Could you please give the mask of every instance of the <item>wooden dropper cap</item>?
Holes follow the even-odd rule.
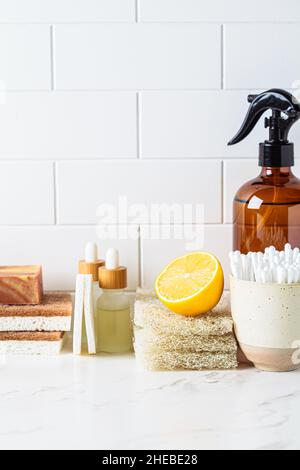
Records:
[[[98,272],[99,286],[104,289],[123,289],[127,287],[127,268],[123,266],[119,266],[119,257],[117,249],[109,249],[107,252],[105,266],[99,267]]]
[[[98,254],[97,245],[92,242],[88,242],[85,247],[85,259],[79,261],[78,265],[78,269],[80,274],[91,274],[94,282],[98,282],[98,272],[99,268],[105,264],[105,261],[101,259],[97,259]]]

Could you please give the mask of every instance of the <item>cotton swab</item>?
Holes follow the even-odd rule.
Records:
[[[294,283],[298,283],[299,281],[300,274],[300,270],[296,267],[294,269],[294,276],[293,281]]]
[[[297,247],[295,247],[293,251],[293,261],[295,262],[297,260],[299,253],[299,248]]]
[[[285,283],[285,268],[281,267],[283,266],[278,266],[277,269],[277,282],[280,284]]]
[[[293,250],[291,246],[288,242],[282,251],[278,252],[274,246],[267,247],[264,252],[249,252],[246,254],[242,254],[238,251],[230,252],[229,256],[231,273],[236,279],[245,280],[263,283],[286,283],[291,284],[300,282],[300,249],[296,246]]]
[[[287,271],[287,283],[290,284],[294,282],[294,268],[291,266],[290,266]]]

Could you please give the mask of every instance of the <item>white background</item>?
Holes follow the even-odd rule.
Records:
[[[96,238],[96,208],[101,203],[116,202],[118,195],[128,196],[130,202],[203,203],[205,208],[204,248],[217,254],[226,268],[227,254],[231,247],[231,203],[234,193],[243,182],[257,174],[258,142],[266,138],[262,121],[249,138],[239,145],[228,148],[226,144],[238,129],[247,110],[247,93],[274,87],[292,88],[300,77],[299,35],[300,31],[300,0],[253,0],[247,2],[229,0],[0,0],[0,144],[0,264],[43,263],[46,288],[73,290],[77,261],[82,256],[85,241]],[[122,262],[129,267],[129,288],[133,290],[140,282],[149,286],[165,262],[185,251],[185,243],[181,241],[150,241],[145,239],[145,227],[141,227],[138,239],[100,242],[101,256],[112,243],[120,248]],[[296,155],[300,155],[300,125],[290,133],[296,144]]]

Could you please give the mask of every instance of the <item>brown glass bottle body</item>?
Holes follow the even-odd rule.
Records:
[[[292,172],[291,167],[262,167],[260,175],[242,186],[235,195],[233,206],[233,249],[246,253],[250,251],[262,251],[268,246],[273,245],[279,250],[283,249],[285,243],[290,243],[293,247],[297,246],[300,247],[300,181]]]

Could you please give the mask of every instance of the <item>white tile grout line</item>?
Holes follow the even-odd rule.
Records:
[[[224,207],[225,203],[224,186],[225,188],[224,181],[225,176],[224,169],[225,171],[224,162],[222,159],[221,164],[221,224],[224,224]]]
[[[56,162],[53,162],[53,186],[54,190],[53,194],[54,212],[54,224],[57,225],[58,225],[57,200],[57,167]]]
[[[281,26],[300,25],[300,20],[238,20],[234,21],[208,20],[144,20],[140,21],[139,16],[139,0],[135,0],[138,7],[135,11],[133,20],[86,20],[64,21],[53,21],[53,25],[95,25],[115,24],[120,25],[126,24],[131,25],[135,23],[137,19],[144,24],[163,24],[171,24],[180,25],[184,24],[193,25],[218,25],[222,24],[227,25],[277,25]],[[26,25],[47,25],[51,24],[51,21],[9,21],[0,21],[0,25],[9,25],[7,26],[15,25],[19,26]]]
[[[81,156],[83,157],[58,158],[60,157],[46,158],[42,159],[38,157],[34,158],[21,158],[0,158],[0,163],[7,162],[11,163],[14,162],[36,162],[40,163],[53,162],[54,158],[57,163],[62,162],[68,163],[77,162],[86,162],[84,163],[93,162],[108,162],[113,163],[128,161],[132,162],[137,160],[137,157],[114,157],[108,158],[107,156],[103,157],[87,157]],[[224,158],[224,161],[241,161],[250,161],[257,162],[257,156],[245,157],[206,157],[183,157],[167,157],[161,156],[160,158],[154,157],[150,157],[142,158],[143,161],[152,162],[163,161],[180,162],[197,161],[201,162],[220,161]],[[296,154],[296,159],[300,158],[300,154],[298,157]]]
[[[221,200],[222,204],[221,209],[221,224],[224,225],[225,213],[225,185],[226,171],[225,162],[226,161],[222,160],[221,165],[221,173],[222,177],[221,184]]]
[[[225,86],[225,79],[224,75],[225,65],[224,59],[225,61],[224,54],[225,39],[224,35],[225,31],[224,28],[225,28],[224,24],[221,24],[221,90],[224,90]]]
[[[140,95],[138,91],[136,94],[136,143],[137,147],[136,152],[137,159],[140,159],[141,157],[141,138],[140,133],[141,129],[140,114]]]
[[[139,21],[139,0],[135,0],[135,22],[138,23]]]
[[[51,77],[51,91],[54,91],[55,89],[55,71],[54,62],[55,64],[54,55],[54,27],[51,23],[50,28],[50,65],[51,71],[50,69]]]
[[[182,93],[195,93],[199,92],[212,93],[220,93],[220,92],[228,94],[231,93],[249,92],[253,91],[257,93],[264,91],[266,87],[260,89],[256,87],[238,88],[230,88],[228,87],[223,89],[217,88],[142,88],[138,89],[130,88],[72,88],[68,89],[64,88],[56,88],[53,91],[59,95],[64,93],[68,94],[75,93],[131,93],[133,94],[137,92],[142,93],[175,93],[173,92]],[[36,93],[41,93],[48,94],[53,90],[45,89],[32,89],[29,88],[25,89],[6,89],[5,93],[9,94]],[[295,88],[286,88],[286,90],[291,92],[291,93],[295,92]]]
[[[13,228],[17,229],[20,228],[24,229],[29,228],[27,229],[38,228],[53,228],[55,224],[43,223],[39,223],[23,224],[25,223],[18,224],[0,224],[0,228],[8,228],[12,229]],[[92,228],[97,228],[97,224],[93,223],[87,223],[57,223],[55,227],[58,229],[61,228],[73,228],[73,229],[85,227]],[[226,222],[222,224],[221,222],[212,223],[196,224],[194,223],[190,225],[196,226],[197,225],[202,225],[207,228],[216,228],[224,226],[232,226],[232,222]],[[179,226],[184,224],[182,223],[178,223],[176,224],[154,224],[152,225],[163,225],[161,226],[167,225],[172,226],[176,225]],[[122,226],[124,224],[103,224],[103,226],[112,226],[114,227],[120,225]],[[151,226],[152,224],[148,224],[144,224],[144,226]],[[130,226],[133,224],[127,224]]]

